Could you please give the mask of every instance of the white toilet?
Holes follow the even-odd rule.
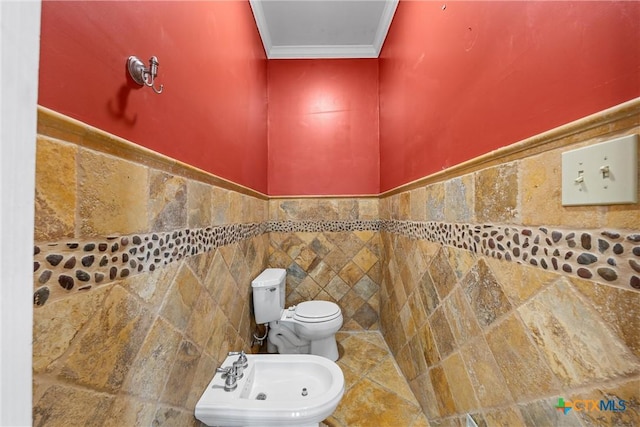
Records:
[[[252,281],[252,287],[255,318],[257,324],[268,324],[269,330],[267,341],[267,350],[272,353],[289,354],[311,354],[325,357],[333,361],[339,358],[335,335],[343,323],[343,317],[339,306],[333,302],[325,301],[308,301],[285,309],[286,281],[286,270],[279,268],[268,268]]]

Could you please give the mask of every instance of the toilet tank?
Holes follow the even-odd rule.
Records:
[[[251,285],[252,287],[254,310],[256,324],[262,324],[281,319],[280,318],[285,305],[286,270],[279,268],[268,268],[252,281]]]

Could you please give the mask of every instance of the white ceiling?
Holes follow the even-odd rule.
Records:
[[[378,57],[397,6],[398,0],[249,0],[267,55],[268,59],[333,58],[374,58]]]

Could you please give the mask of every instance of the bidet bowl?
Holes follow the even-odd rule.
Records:
[[[237,427],[246,426],[274,427],[285,426],[315,426],[334,412],[344,393],[344,376],[339,366],[326,358],[314,355],[300,354],[285,355],[279,354],[247,355],[248,365],[244,372],[243,378],[238,380],[238,386],[234,391],[228,392],[224,391],[224,380],[220,374],[215,375],[196,405],[195,412],[196,418],[209,426]],[[222,367],[231,366],[238,356],[229,356]]]

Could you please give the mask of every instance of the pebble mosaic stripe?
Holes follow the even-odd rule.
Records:
[[[46,243],[34,247],[34,305],[41,306],[53,295],[62,295],[74,291],[86,291],[95,286],[145,272],[151,272],[160,267],[179,260],[270,232],[321,232],[384,231],[455,247],[483,255],[620,286],[640,289],[640,232],[628,234],[604,230],[565,230],[542,227],[527,227],[388,220],[361,220],[337,221],[271,221],[263,223],[233,224],[202,229],[187,229],[165,232],[108,237],[95,240]]]
[[[58,294],[62,291],[86,291],[94,286],[145,272],[152,272],[157,268],[182,259],[209,251],[219,247],[239,242],[265,233],[268,224],[232,224],[201,229],[187,229],[165,232],[108,237],[102,240],[76,241],[40,245],[34,247],[34,284],[39,287],[34,293],[34,304],[41,307],[53,293]]]

